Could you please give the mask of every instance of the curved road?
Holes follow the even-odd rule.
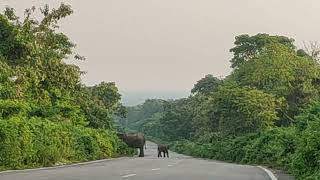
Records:
[[[270,180],[269,176],[264,171],[257,167],[244,165],[239,165],[201,159],[197,159],[171,152],[170,153],[170,158],[157,158],[156,145],[148,141],[147,145],[146,156],[143,158],[133,157],[135,158],[122,158],[111,160],[105,160],[93,163],[58,168],[40,169],[38,170],[16,171],[0,174],[0,180],[121,180],[125,179],[132,180]]]

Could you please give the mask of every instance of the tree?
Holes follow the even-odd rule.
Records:
[[[204,94],[208,94],[213,91],[221,84],[221,80],[217,78],[210,74],[207,75],[196,83],[191,91],[191,93],[195,94],[198,93]]]
[[[120,102],[121,97],[114,83],[102,83],[90,88],[81,85],[80,78],[82,72],[78,66],[65,63],[64,59],[68,58],[72,55],[75,55],[75,59],[83,59],[81,56],[74,53],[75,44],[64,34],[58,31],[58,21],[68,16],[73,12],[70,6],[62,3],[57,9],[50,9],[48,5],[39,9],[44,18],[38,19],[33,18],[36,8],[34,7],[26,10],[24,19],[17,18],[13,8],[6,8],[4,14],[0,14],[0,57],[3,67],[7,67],[10,77],[17,78],[12,82],[7,80],[3,81],[2,87],[4,87],[5,83],[10,84],[13,90],[6,94],[12,98],[18,98],[29,103],[31,108],[29,115],[44,118],[48,118],[54,121],[70,122],[80,125],[98,128],[112,128],[112,117],[118,112],[124,115]]]
[[[285,98],[289,109],[282,111],[284,124],[287,125],[292,121],[293,117],[299,113],[299,110],[312,101],[318,99],[320,90],[319,78],[320,72],[320,65],[310,58],[297,56],[297,54],[289,48],[279,43],[275,43],[267,45],[264,51],[251,60],[242,64],[239,68],[235,70],[229,78],[233,79],[241,86],[249,86],[274,95],[279,98]]]
[[[114,110],[118,108],[119,102],[121,100],[121,96],[118,91],[118,89],[115,84],[114,82],[108,82],[110,83],[102,82],[100,84],[96,85],[91,88],[92,94],[92,95],[97,97],[100,98],[104,105],[107,109]]]
[[[25,53],[27,49],[27,46],[23,43],[21,43],[21,41],[18,37],[19,32],[17,27],[9,21],[9,17],[2,14],[0,14],[0,39],[1,37],[0,46],[0,57],[2,57],[2,61],[6,61],[8,64],[12,65],[18,63],[22,61],[22,57]],[[10,12],[8,8],[6,12]],[[11,12],[12,14],[12,9]]]
[[[96,87],[94,96],[91,89],[80,84],[81,71],[78,66],[64,63],[64,59],[74,54],[74,45],[66,35],[58,31],[58,21],[72,13],[71,7],[62,3],[57,9],[51,9],[47,6],[40,8],[43,18],[39,19],[34,19],[35,7],[26,10],[24,19],[17,18],[13,8],[6,8],[5,12],[0,14],[0,142],[0,169],[18,169],[53,165],[63,161],[74,162],[85,161],[116,156],[118,152],[123,153],[128,152],[125,146],[120,143],[112,128],[114,111],[119,108],[120,97],[114,84],[108,83]],[[75,59],[83,59],[78,54]],[[99,129],[89,128],[94,127]]]
[[[313,59],[317,61],[318,63],[320,59],[320,47],[319,43],[315,41],[316,42],[311,42],[313,41],[309,42],[309,44],[304,43],[304,49],[299,50],[299,54],[304,55],[306,57],[312,58]]]
[[[47,117],[55,121],[70,121],[77,124],[85,124],[84,120],[81,115],[80,109],[75,103],[74,92],[78,91],[80,86],[80,79],[81,71],[77,66],[64,63],[63,60],[73,53],[73,49],[76,45],[71,42],[67,36],[57,31],[58,27],[58,21],[72,13],[71,7],[62,3],[58,9],[51,9],[47,6],[40,10],[44,17],[39,20],[34,18],[33,14],[36,10],[35,6],[25,11],[25,16],[22,20],[16,16],[13,8],[6,8],[3,14],[0,14],[0,57],[3,65],[8,67],[11,71],[10,77],[14,77],[14,81],[10,82],[11,87],[15,88],[15,92],[9,96],[12,100],[14,98],[23,101],[27,101],[31,105],[30,116]]]
[[[133,130],[139,131],[144,125],[145,124],[150,122],[148,121],[155,119],[154,116],[158,113],[157,117],[160,117],[164,110],[164,105],[166,101],[159,99],[147,99],[143,104],[131,107],[127,107],[128,112],[126,120],[128,127],[129,128]]]
[[[160,119],[161,129],[165,137],[162,137],[166,140],[173,141],[171,140],[189,139],[193,136],[194,130],[194,128],[192,122],[193,112],[192,107],[190,104],[190,99],[181,99],[173,101],[169,101],[165,104],[164,108],[164,112],[162,118]]]
[[[213,97],[209,100],[211,105],[210,110],[210,116],[211,123],[208,125],[213,125],[212,129],[220,132],[225,135],[240,135],[248,133],[254,133],[272,127],[278,118],[276,109],[277,109],[280,103],[274,96],[263,92],[256,89],[252,89],[247,87],[240,87],[233,84],[226,84],[221,86],[218,91],[214,93]]]
[[[126,109],[122,106],[120,102],[121,96],[119,93],[117,88],[113,82],[110,83],[102,82],[101,83],[92,87],[82,87],[82,89],[77,95],[77,100],[89,123],[88,126],[94,128],[104,128],[108,129],[113,128],[113,119],[115,115],[124,116],[126,115]]]
[[[15,85],[16,77],[14,77],[14,70],[3,61],[3,58],[0,57],[0,99],[15,99],[19,97],[20,95],[20,87]]]
[[[266,34],[259,34],[252,36],[250,36],[246,34],[235,37],[235,43],[234,41],[235,47],[234,47],[229,51],[232,52],[234,56],[231,61],[231,67],[233,68],[237,68],[242,64],[245,62],[250,60],[261,53],[267,45],[275,43],[279,43],[287,47],[292,50],[295,50],[294,39],[291,39],[284,36],[273,36]]]

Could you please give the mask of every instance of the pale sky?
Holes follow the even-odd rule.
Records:
[[[46,3],[55,7],[62,2],[72,5],[75,13],[61,23],[61,30],[71,37],[73,41],[77,43],[77,52],[87,58],[86,62],[76,63],[88,73],[82,78],[84,83],[91,85],[104,81],[114,81],[122,91],[161,91],[165,92],[176,91],[186,92],[190,90],[195,82],[207,74],[212,74],[216,76],[224,76],[230,73],[229,62],[231,55],[228,50],[233,47],[234,36],[246,33],[253,35],[259,32],[289,36],[296,39],[296,45],[301,46],[304,42],[320,40],[320,25],[319,20],[320,0],[66,0],[62,1],[56,0],[0,0],[0,9],[7,5],[14,7],[20,15],[25,8]]]

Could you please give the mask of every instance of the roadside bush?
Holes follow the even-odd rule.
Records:
[[[246,153],[245,148],[251,144],[253,140],[257,137],[257,134],[248,134],[245,136],[241,136],[233,138],[228,137],[228,138],[223,139],[221,143],[218,145],[222,146],[220,149],[219,153],[215,158],[222,160],[235,162],[242,163],[243,163]]]
[[[0,120],[0,165],[1,169],[17,169],[46,166],[51,166],[60,163],[76,162],[113,157],[119,155],[119,149],[129,154],[130,152],[126,146],[122,145],[119,147],[117,143],[120,141],[112,131],[87,128],[64,123],[54,123],[45,119],[34,118],[28,119],[14,117],[7,120]]]
[[[7,121],[0,120],[0,166],[4,167],[13,168],[22,168],[24,163],[29,163],[30,159],[32,159],[34,153],[32,145],[31,146],[32,140],[32,134],[29,128],[26,123],[21,123],[21,120],[18,118],[13,118]]]
[[[23,116],[27,115],[27,114],[30,109],[27,103],[21,101],[13,100],[4,100],[0,99],[0,117],[1,119],[5,119],[17,116]]]
[[[320,138],[320,121],[309,122],[308,128],[299,134],[295,127],[283,128],[275,128],[254,134],[250,134],[233,138],[219,138],[211,139],[211,143],[192,142],[187,140],[179,141],[174,144],[173,149],[177,152],[196,157],[207,158],[232,162],[251,164],[260,164],[275,168],[279,168],[287,170],[293,174],[299,179],[308,179],[313,180],[320,179]]]
[[[320,120],[320,102],[314,103],[295,119],[297,119],[298,139],[297,148],[294,154],[293,154],[292,172],[303,179],[320,179]]]
[[[311,122],[308,127],[299,137],[298,145],[294,155],[293,154],[293,158],[292,169],[293,173],[305,178],[309,177],[313,177],[317,173],[319,176],[320,166],[320,121],[316,122]],[[320,176],[317,177],[320,178]]]
[[[245,155],[242,162],[256,164],[263,164],[268,165],[285,167],[287,168],[290,162],[290,157],[294,152],[296,148],[296,133],[294,128],[275,128],[262,132],[254,139],[244,148],[245,152]]]
[[[135,154],[137,154],[137,150],[132,148],[128,148],[127,144],[126,144],[121,140],[117,140],[116,147],[117,147],[116,150],[116,157],[119,156],[129,155],[131,156]]]

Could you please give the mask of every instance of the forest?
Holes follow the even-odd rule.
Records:
[[[120,102],[121,96],[114,82],[103,82],[90,88],[81,83],[81,76],[85,74],[78,66],[65,63],[64,59],[84,60],[84,58],[74,52],[75,44],[64,34],[59,31],[59,20],[71,15],[73,11],[69,5],[62,4],[56,9],[50,9],[47,5],[39,9],[34,7],[25,10],[23,19],[18,17],[13,8],[7,7],[0,15],[0,145],[0,170],[32,168],[65,164],[114,157],[133,154],[133,150],[128,148],[116,135],[115,126],[113,120],[115,116],[124,116],[126,111]],[[41,12],[42,19],[34,19],[36,12]]]
[[[249,35],[245,34],[235,37],[234,46],[229,51],[234,55],[230,61],[232,73],[222,79],[209,74],[196,82],[189,97],[175,100],[149,99],[139,106],[124,107],[121,103],[121,96],[115,82],[102,82],[93,86],[82,84],[81,77],[87,74],[74,64],[67,64],[65,60],[82,61],[86,58],[75,52],[76,45],[63,33],[59,31],[59,21],[71,15],[73,11],[69,5],[61,4],[58,8],[52,9],[47,6],[40,8],[33,7],[25,10],[23,18],[17,16],[13,8],[7,7],[0,15],[0,170],[32,168],[65,164],[130,155],[135,153],[117,137],[117,131],[134,131],[143,132],[151,140],[169,143],[174,151],[191,156],[244,164],[262,165],[287,171],[299,179],[320,179],[320,67],[319,60],[320,48],[314,43],[300,50],[295,44],[295,40],[284,36],[264,34]],[[41,13],[41,19],[35,18],[35,13]]]
[[[121,125],[131,131],[140,131],[145,133],[149,138],[157,141],[169,143],[175,151],[192,156],[245,164],[264,165],[272,168],[285,170],[293,175],[298,179],[320,179],[320,102],[319,98],[320,86],[320,77],[319,50],[314,42],[302,49],[297,48],[294,43],[294,39],[283,36],[264,34],[249,35],[245,34],[235,37],[234,46],[230,50],[234,57],[230,61],[233,72],[224,78],[218,78],[209,74],[196,82],[189,97],[175,100],[148,99],[141,105],[128,107],[128,117],[121,119]]]

